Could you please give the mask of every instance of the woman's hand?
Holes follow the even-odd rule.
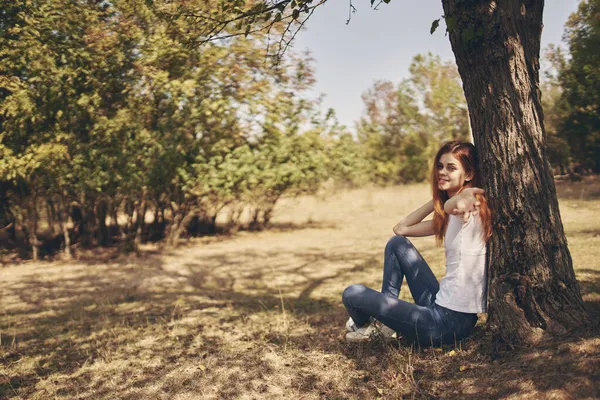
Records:
[[[463,221],[466,223],[472,215],[474,216],[478,215],[480,210],[479,208],[481,204],[475,195],[482,195],[486,192],[483,189],[474,187],[475,188],[467,188],[463,190],[458,194],[449,199],[444,205],[444,209],[448,214],[459,215],[463,215]]]

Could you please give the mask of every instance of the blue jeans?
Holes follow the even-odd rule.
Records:
[[[412,243],[403,236],[394,236],[388,242],[385,250],[383,280],[381,293],[362,285],[352,285],[344,290],[342,300],[350,316],[358,326],[364,325],[372,317],[391,328],[410,341],[417,342],[422,346],[453,343],[466,337],[471,333],[477,321],[477,314],[457,312],[443,307],[435,303],[435,298],[439,288],[439,283],[428,265]],[[415,304],[398,299],[402,282],[405,276]]]

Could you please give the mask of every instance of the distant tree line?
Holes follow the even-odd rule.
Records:
[[[235,38],[195,49],[184,46],[176,37],[189,28],[184,24],[169,24],[149,10],[143,1],[79,2],[44,0],[39,2],[2,0],[0,26],[0,239],[4,248],[18,248],[35,259],[48,247],[64,249],[68,257],[74,244],[85,246],[120,244],[124,250],[136,250],[143,241],[163,239],[171,246],[182,233],[191,235],[214,232],[217,214],[226,213],[227,229],[238,229],[242,213],[249,215],[250,224],[259,228],[270,221],[275,203],[282,196],[314,192],[326,178],[338,177],[351,183],[359,179],[358,147],[351,135],[336,123],[333,113],[321,113],[318,102],[304,95],[314,82],[309,56],[289,53],[275,68],[265,57],[266,38]]]
[[[552,67],[547,74],[546,81],[542,88],[549,156],[553,165],[563,174],[575,172],[583,173],[587,172],[600,173],[600,0],[588,0],[579,2],[578,10],[569,17],[563,38],[568,49],[568,56],[560,47],[550,46],[547,55]]]

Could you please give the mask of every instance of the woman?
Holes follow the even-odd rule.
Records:
[[[433,199],[403,218],[393,229],[396,236],[389,240],[385,252],[382,291],[378,292],[362,285],[353,285],[345,289],[342,300],[350,316],[346,326],[349,331],[346,336],[347,341],[365,341],[378,332],[390,337],[395,331],[408,340],[418,342],[422,345],[439,345],[443,343],[453,343],[466,337],[471,333],[477,321],[477,313],[486,312],[486,282],[485,265],[486,243],[491,234],[491,215],[482,189],[478,188],[480,184],[475,147],[469,142],[451,141],[442,146],[435,157],[432,178]],[[417,250],[406,237],[435,235],[438,243],[444,242],[446,257],[446,275],[439,283],[429,267]],[[415,304],[398,299],[401,285],[405,276]],[[434,219],[423,221],[432,211]],[[377,320],[386,326],[375,325]]]

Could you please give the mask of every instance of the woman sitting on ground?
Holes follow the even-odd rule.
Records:
[[[491,234],[491,215],[482,189],[478,188],[480,184],[475,147],[469,142],[451,141],[442,146],[435,157],[432,178],[433,199],[403,218],[393,229],[396,236],[390,239],[385,250],[382,291],[378,292],[363,285],[351,285],[343,292],[343,302],[350,317],[346,326],[349,332],[345,335],[348,341],[366,341],[378,332],[389,337],[395,332],[410,341],[415,341],[423,345],[440,345],[444,343],[453,343],[466,337],[471,333],[477,321],[477,313],[486,312],[486,274],[485,269],[486,243]],[[438,242],[444,242],[446,257],[446,275],[439,283],[428,265],[407,237],[416,237],[435,235]],[[415,304],[397,299],[405,276]],[[422,220],[433,211],[433,220]]]

